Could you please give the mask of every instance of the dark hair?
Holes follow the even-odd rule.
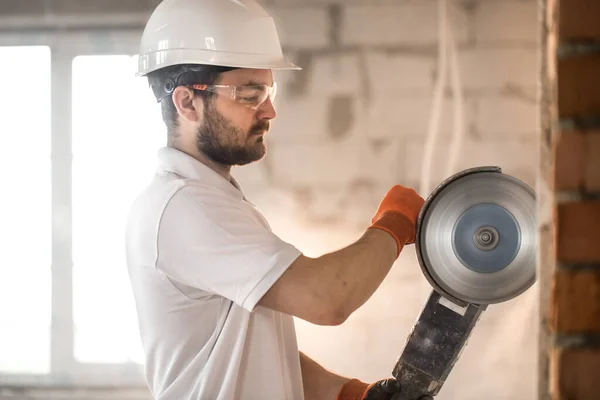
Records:
[[[216,84],[220,74],[235,68],[217,66],[190,64],[182,64],[163,68],[152,72],[148,74],[148,82],[156,98],[161,104],[162,117],[167,129],[170,143],[177,136],[178,118],[178,114],[172,99],[171,94],[175,87],[183,85],[198,84]],[[214,94],[210,92],[194,90],[195,94],[200,96],[207,102]]]

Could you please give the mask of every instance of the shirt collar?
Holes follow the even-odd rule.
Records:
[[[209,167],[187,154],[177,149],[170,147],[163,147],[158,150],[159,168],[159,172],[172,172],[184,178],[199,181],[212,186],[219,187],[243,200],[244,196],[240,186],[236,180],[232,177],[230,182],[225,178]]]

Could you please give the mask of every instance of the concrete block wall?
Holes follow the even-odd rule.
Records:
[[[438,5],[437,0],[262,0],[276,18],[286,54],[305,69],[277,74],[280,90],[276,103],[278,116],[267,139],[268,153],[266,160],[233,171],[250,199],[263,211],[276,233],[312,257],[345,246],[362,234],[383,195],[395,182],[419,189],[422,156],[433,99],[434,84],[437,77]],[[465,134],[455,171],[472,166],[495,164],[535,187],[539,152],[537,81],[538,72],[538,16],[536,0],[449,0],[449,14],[458,48],[458,57],[465,96]],[[296,320],[300,348],[332,371],[369,382],[389,376],[406,338],[431,289],[420,271],[412,246],[407,247],[374,296],[341,327],[318,327]],[[482,318],[461,357],[437,399],[535,399],[537,375],[537,292],[532,290],[517,299],[491,307]],[[140,27],[157,0],[89,2],[74,0],[0,1],[0,30],[19,29],[25,26],[89,28],[101,26]],[[454,119],[451,86],[446,85],[443,112],[430,183],[431,188],[447,176],[446,164]]]
[[[277,73],[280,89],[276,103],[278,114],[268,139],[269,153],[263,165],[241,169],[238,173],[247,190],[260,195],[267,188],[277,188],[302,205],[300,212],[309,220],[363,224],[388,188],[396,182],[419,189],[423,150],[433,103],[433,89],[437,77],[438,5],[437,0],[357,1],[316,1],[266,0],[262,2],[274,15],[283,41],[285,53],[303,67],[302,71]],[[534,186],[537,161],[537,67],[536,2],[518,0],[449,1],[448,11],[458,48],[457,56],[465,95],[465,136],[454,172],[471,166],[494,164]],[[440,137],[435,149],[430,187],[434,186],[450,174],[446,167],[454,120],[452,88],[448,76],[441,116]],[[363,205],[352,211],[354,199],[361,190]],[[331,206],[329,212],[322,209],[320,197]]]
[[[548,0],[543,2],[545,20],[543,41],[542,152],[542,173],[540,183],[546,198],[551,199],[541,210],[541,303],[542,315],[540,361],[540,391],[545,399],[589,399],[598,397],[600,383],[597,378],[600,359],[600,238],[598,227],[600,220],[600,97],[600,80],[597,73],[600,62],[600,28],[597,22],[600,17],[600,2],[582,0],[562,1]]]
[[[250,198],[265,213],[275,232],[313,257],[344,246],[361,236],[384,193],[396,182],[419,189],[422,156],[433,99],[434,86],[437,75],[438,2],[434,0],[309,0],[272,0],[263,2],[276,18],[286,54],[305,69],[276,74],[280,89],[276,103],[278,115],[267,138],[268,154],[262,162],[234,170]],[[477,165],[497,165],[535,187],[538,167],[539,140],[538,115],[538,4],[532,0],[480,0],[476,1],[448,1],[465,96],[465,133],[455,171]],[[300,348],[332,371],[370,381],[389,376],[406,338],[431,289],[420,270],[412,247],[407,247],[375,295],[341,327],[316,327],[299,320],[296,323]],[[537,287],[520,297],[487,310],[459,361],[437,399],[534,399],[537,391]],[[451,86],[447,84],[439,136],[434,155],[430,188],[448,176],[446,165],[454,118]]]

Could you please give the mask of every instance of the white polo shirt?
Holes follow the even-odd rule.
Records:
[[[126,235],[127,264],[136,304],[148,385],[156,399],[248,399],[304,399],[295,329],[292,317],[257,305],[260,299],[301,253],[298,249],[283,241],[275,235],[262,215],[245,197],[235,181],[230,182],[197,160],[173,148],[161,148],[159,152],[159,169],[154,179],[135,201],[130,212]]]

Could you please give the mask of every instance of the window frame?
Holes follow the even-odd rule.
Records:
[[[98,387],[147,389],[143,367],[136,363],[112,364],[83,363],[76,360],[74,356],[72,224],[72,65],[75,57],[89,55],[134,55],[138,53],[142,29],[108,30],[93,31],[37,32],[0,32],[0,46],[49,46],[51,55],[51,112],[51,212],[52,234],[51,283],[52,287],[51,308],[52,312],[50,336],[50,372],[46,374],[29,374],[0,372],[0,388],[57,388]]]

